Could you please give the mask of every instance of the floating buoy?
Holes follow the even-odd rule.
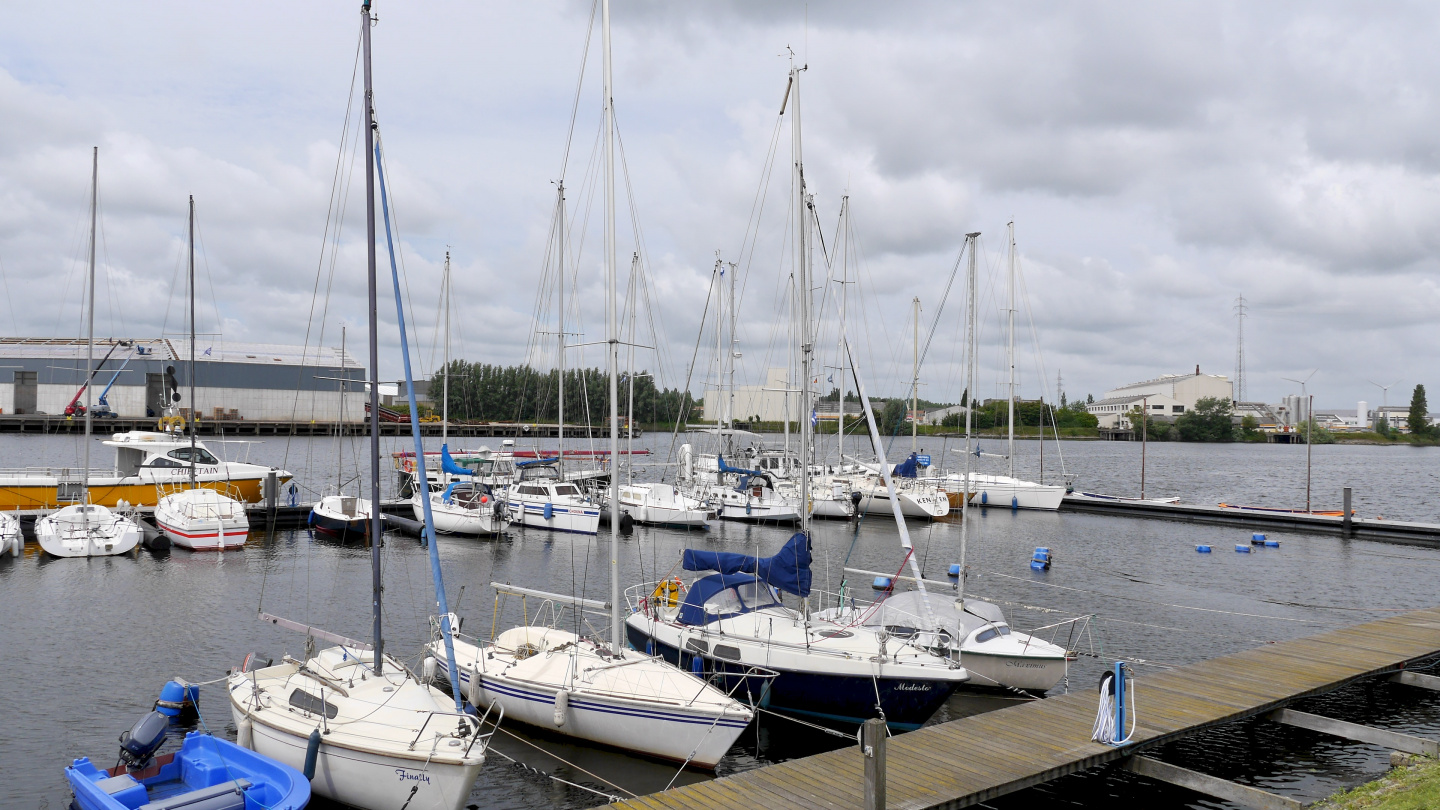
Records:
[[[1243,544],[1236,544],[1235,549],[1236,553],[1251,553],[1251,546]]]
[[[1037,547],[1030,562],[1030,569],[1038,571],[1047,571],[1051,568],[1052,561],[1051,550],[1047,547]]]
[[[1196,552],[1201,553],[1207,554],[1212,552],[1211,546],[1202,544],[1196,546]]]
[[[175,679],[167,682],[162,688],[159,698],[156,703],[154,709],[168,717],[176,717],[188,711],[192,713],[197,710],[198,704],[199,687],[179,679]]]
[[[1266,535],[1259,533],[1252,534],[1251,543],[1253,545],[1264,545],[1266,541]]]
[[[879,576],[874,578],[872,582],[872,588],[876,590],[888,590],[892,585],[892,580],[888,577]]]
[[[949,576],[954,578],[958,578],[961,572],[961,566],[958,564],[951,564],[949,567]]]
[[[568,690],[562,689],[556,693],[554,705],[553,723],[558,727],[563,727],[566,721],[568,709],[568,700],[569,694]]]
[[[1268,548],[1278,548],[1280,544],[1278,540],[1270,540],[1266,539],[1263,545]]]

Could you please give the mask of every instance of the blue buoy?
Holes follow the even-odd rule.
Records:
[[[1268,548],[1278,548],[1280,544],[1278,540],[1270,540],[1266,539],[1263,545]]]
[[[961,572],[961,566],[958,564],[951,564],[949,567],[949,576],[954,578],[958,578]]]
[[[988,504],[988,491],[982,491],[981,496],[981,504],[984,505]]]
[[[1052,563],[1052,556],[1048,547],[1037,547],[1030,562],[1030,569],[1038,571],[1048,571]]]
[[[876,576],[872,583],[872,588],[876,590],[888,590],[892,585],[892,581],[890,577]]]
[[[1202,553],[1206,554],[1211,553],[1212,549],[1210,545],[1196,545],[1196,550],[1198,553]]]
[[[1253,545],[1264,545],[1266,541],[1266,535],[1259,533],[1252,534],[1251,543]]]
[[[159,698],[155,705],[155,710],[169,717],[176,717],[186,711],[195,712],[198,706],[199,687],[177,679],[168,681],[162,688]]]
[[[1251,548],[1249,545],[1241,544],[1236,544],[1235,549],[1236,553],[1251,553]]]

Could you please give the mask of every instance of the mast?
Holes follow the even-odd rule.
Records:
[[[344,444],[343,440],[344,392],[346,382],[344,378],[348,377],[345,367],[346,327],[342,322],[341,369],[341,379],[337,384],[337,391],[338,403],[336,432],[338,452],[337,467],[337,495],[342,494],[344,472],[343,467],[343,454]],[[423,486],[428,490],[428,482],[423,482]]]
[[[736,347],[738,343],[735,298],[737,266],[734,262],[729,262],[730,280],[728,295],[729,333],[730,338],[728,356],[726,360],[728,364],[728,384],[725,402],[725,411],[727,426],[733,430],[734,418],[734,404]]]
[[[366,114],[366,198],[369,373],[370,382],[369,413],[371,475],[370,524],[369,537],[371,548],[374,667],[377,676],[383,673],[382,592],[380,541],[384,529],[379,509],[380,501],[379,469],[380,458],[378,350],[377,323],[378,317],[375,190],[375,131],[378,126],[375,117],[371,63],[370,0],[364,0],[362,7],[362,36],[365,110]],[[417,471],[423,471],[423,455],[417,459]],[[428,488],[428,481],[421,477],[420,485]],[[428,505],[429,500],[426,496],[421,501]]]
[[[637,276],[639,264],[638,251],[632,255],[632,265],[629,286],[627,292],[629,316],[628,376],[627,443],[627,484],[633,484],[633,447],[634,425],[634,394],[636,370],[634,361],[635,345],[635,315],[637,287]]]
[[[616,464],[619,450],[618,429],[618,320],[616,311],[615,222],[614,189],[614,125],[609,0],[602,0],[602,22],[605,182],[605,233],[604,256],[607,280],[606,310],[609,374],[610,438],[611,473],[610,477],[611,537],[610,559],[611,646],[614,653],[622,650],[618,559],[619,553],[619,482]]]
[[[809,219],[806,215],[807,201],[805,192],[801,130],[801,100],[798,73],[804,68],[796,68],[791,64],[793,103],[792,134],[793,176],[796,218],[795,227],[794,287],[795,293],[796,339],[801,380],[799,409],[800,449],[799,479],[801,532],[808,536],[810,519],[809,461],[811,446],[811,426],[808,414],[804,413],[809,404],[812,345],[809,336],[809,288],[806,245]]]
[[[196,334],[195,309],[194,219],[195,213],[193,195],[189,196],[189,217],[188,228],[189,232],[188,271],[190,336],[190,396],[191,418],[189,422],[190,444],[190,460],[189,473],[190,487],[193,491],[196,487],[196,425],[198,409],[196,399],[196,353],[195,348]]]
[[[717,375],[716,380],[716,430],[717,440],[716,445],[722,453],[729,450],[728,441],[724,432],[728,416],[727,409],[729,402],[726,395],[726,378],[727,366],[724,352],[725,340],[725,293],[723,288],[725,267],[717,249],[714,272],[719,274],[721,286],[717,291],[716,324],[715,330],[716,346],[715,354]]]
[[[1014,224],[1012,220],[1007,226],[1009,241],[1009,264],[1007,280],[1008,300],[1007,314],[1008,324],[1007,351],[1007,362],[1009,369],[1009,378],[1007,404],[1007,454],[1009,470],[1009,477],[1014,478],[1014,430],[1015,408],[1015,367],[1014,344],[1015,306],[1015,272],[1016,250],[1014,235]]]
[[[94,373],[94,331],[96,252],[96,226],[98,214],[98,146],[92,150],[92,178],[91,221],[88,270],[89,308],[87,315],[87,353],[85,423],[85,438],[83,455],[84,475],[82,482],[82,504],[89,504],[90,448],[90,439],[92,430],[91,393],[90,380]],[[89,534],[88,516],[89,510],[82,510],[82,527],[88,542]]]
[[[450,355],[450,285],[451,281],[450,270],[450,253],[447,249],[442,285],[442,295],[445,301],[444,314],[444,359],[442,385],[442,446],[448,442],[448,386]]]
[[[842,196],[841,217],[844,223],[844,229],[841,236],[841,263],[842,269],[841,292],[838,315],[841,326],[839,339],[840,369],[840,384],[838,388],[837,453],[836,471],[844,464],[843,438],[844,434],[844,414],[846,378],[847,354],[844,349],[844,338],[843,325],[845,321],[848,290],[848,252],[849,234],[848,195]]]
[[[966,553],[968,537],[968,504],[971,494],[972,431],[976,351],[975,343],[977,310],[976,297],[977,293],[976,246],[980,232],[973,232],[966,235],[969,252],[967,275],[965,358],[965,437],[965,458],[962,494],[958,590],[960,603],[963,607],[966,578]]]
[[[564,444],[565,364],[565,261],[565,245],[564,241],[565,223],[564,188],[563,181],[559,184],[557,194],[558,226],[558,265],[559,269],[558,290],[558,327],[557,331],[558,347],[558,413],[557,417],[558,425],[557,451],[560,473],[563,479],[564,472],[563,449]]]
[[[918,377],[919,339],[920,299],[916,295],[913,299],[914,343],[912,374],[912,411],[911,415],[912,431],[912,452],[916,452],[918,448]]]

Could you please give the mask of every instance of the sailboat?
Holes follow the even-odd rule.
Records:
[[[129,552],[138,545],[142,537],[141,529],[134,520],[103,505],[90,502],[90,452],[93,414],[91,404],[92,389],[90,382],[95,376],[94,355],[95,274],[96,270],[96,226],[98,215],[98,147],[94,147],[92,155],[92,180],[88,280],[86,397],[83,451],[83,478],[67,487],[57,487],[57,498],[61,489],[69,490],[65,494],[78,501],[37,520],[34,529],[37,541],[45,552],[58,557],[112,556]]]
[[[281,663],[254,670],[244,664],[228,676],[227,690],[240,744],[307,773],[314,794],[367,810],[392,810],[403,807],[460,810],[467,804],[494,732],[483,733],[489,713],[479,718],[466,712],[459,686],[452,680],[453,699],[409,671],[400,660],[385,654],[382,627],[381,516],[372,514],[371,539],[373,642],[367,643],[261,612],[262,621],[306,634],[308,649],[315,638],[336,644],[302,660],[286,656]],[[384,204],[383,166],[376,140],[370,61],[370,3],[362,5],[362,40],[366,121],[366,203],[369,304],[370,500],[379,503],[380,452],[377,320],[375,186],[378,172]],[[432,524],[427,518],[427,534],[435,593],[449,660],[451,626]],[[410,402],[411,426],[418,451],[421,447],[398,278],[391,241],[391,265]],[[417,468],[423,481],[425,456],[417,451]],[[390,233],[387,205],[387,238]]]
[[[221,551],[242,547],[248,537],[249,525],[244,503],[211,487],[199,487],[196,476],[197,458],[196,436],[198,407],[195,394],[197,370],[196,358],[194,225],[195,221],[194,199],[192,195],[189,200],[188,280],[190,333],[189,337],[190,417],[188,427],[190,450],[187,462],[189,477],[188,487],[160,495],[154,516],[159,529],[176,546],[193,550],[210,550]]]
[[[1007,351],[1007,362],[1009,369],[1007,407],[1007,445],[1008,475],[969,473],[968,454],[972,451],[967,447],[967,474],[963,477],[952,473],[943,477],[938,483],[948,492],[968,493],[969,499],[983,506],[996,506],[1056,511],[1065,495],[1065,487],[1038,483],[1016,478],[1014,467],[1014,440],[1016,389],[1015,335],[1016,291],[1015,279],[1017,256],[1013,221],[1008,226],[1009,260],[1008,264]],[[970,403],[965,403],[968,413]]]
[[[811,613],[809,600],[812,593],[810,515],[801,509],[800,528],[773,556],[765,557],[697,549],[684,549],[679,562],[684,571],[714,572],[688,583],[646,583],[627,590],[631,613],[624,622],[632,646],[655,650],[675,664],[699,668],[772,710],[852,723],[878,716],[894,729],[907,730],[921,726],[969,676],[965,668],[951,657],[945,640],[934,632],[896,633],[847,621],[830,621]],[[802,372],[801,409],[809,408],[813,345],[810,339],[809,289],[803,221],[796,221],[795,252],[799,366]],[[792,65],[787,96],[792,106],[793,177],[796,217],[803,217],[804,178],[799,139],[800,69]],[[801,420],[798,491],[809,492],[812,440],[810,420]],[[857,387],[866,406],[874,447],[883,448],[857,372]],[[892,498],[892,510],[906,548],[909,544],[902,516]],[[759,679],[753,674],[759,666],[774,672],[773,678]],[[799,598],[799,609],[785,604],[782,592]],[[881,458],[880,472],[892,487],[889,469]]]
[[[619,520],[610,522],[610,599],[603,601],[491,583],[497,590],[546,600],[559,625],[567,609],[577,631],[581,623],[580,610],[599,610],[610,614],[609,640],[592,639],[556,626],[521,625],[502,632],[488,643],[456,641],[460,681],[468,684],[472,699],[491,700],[505,709],[506,716],[552,732],[712,770],[754,717],[751,709],[717,688],[661,659],[626,647],[619,603]],[[611,459],[619,458],[618,337],[616,298],[614,203],[614,119],[611,77],[609,0],[601,0],[604,101],[605,250]],[[618,501],[619,477],[612,465],[610,504]],[[440,659],[441,642],[430,644],[431,654]],[[445,665],[452,680],[457,676],[453,666]]]
[[[1046,691],[1066,676],[1070,657],[1066,649],[1032,635],[1012,631],[1001,609],[992,603],[966,598],[968,529],[968,500],[962,500],[960,507],[960,558],[954,578],[955,599],[943,600],[928,593],[918,570],[913,577],[890,577],[892,582],[909,580],[917,585],[917,591],[900,592],[888,587],[877,604],[852,601],[824,614],[836,621],[849,620],[875,628],[913,627],[948,639],[947,646],[957,663],[962,662],[972,677],[970,686]],[[964,368],[966,391],[975,390],[975,361],[976,241],[978,232],[966,235],[969,252]],[[970,450],[972,415],[966,410],[966,450]],[[968,477],[970,455],[967,451],[965,472]],[[875,574],[847,569],[847,573]]]
[[[0,556],[7,554],[18,557],[23,550],[24,540],[19,519],[15,514],[0,512]]]
[[[477,471],[457,464],[450,455],[448,444],[448,409],[449,401],[451,281],[449,251],[447,251],[442,279],[442,299],[444,303],[444,358],[442,388],[442,439],[440,476],[430,478],[428,487],[413,486],[412,509],[417,519],[424,520],[427,508],[432,517],[436,531],[440,533],[476,536],[498,535],[502,526],[502,508],[490,486],[475,479]]]
[[[558,326],[557,330],[558,352],[558,455],[515,464],[515,479],[505,493],[505,510],[510,523],[556,531],[598,535],[600,519],[600,506],[575,484],[566,479],[563,470],[564,463],[566,347],[565,318],[565,208],[564,183],[559,183],[557,188],[558,282]],[[615,458],[612,454],[611,477],[615,474]]]
[[[338,406],[336,424],[337,439],[336,494],[323,496],[313,505],[306,524],[315,531],[344,541],[350,538],[363,538],[368,535],[372,522],[372,500],[344,494],[344,391],[349,380],[342,376],[337,385]],[[340,355],[343,370],[346,357],[346,329],[342,324],[342,337]]]

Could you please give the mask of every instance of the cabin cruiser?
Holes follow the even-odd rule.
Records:
[[[746,691],[751,699],[772,710],[850,723],[882,716],[894,730],[918,729],[970,675],[951,652],[943,634],[922,630],[899,637],[880,627],[810,615],[785,604],[781,592],[805,599],[811,594],[810,545],[805,533],[796,533],[775,555],[766,558],[686,548],[680,561],[684,571],[714,571],[687,584],[672,580],[631,587],[626,593],[632,613],[624,620],[629,643],[687,669],[698,667],[728,686]],[[777,673],[763,682],[751,674],[758,667]]]
[[[115,470],[106,472],[94,471],[87,482],[71,481],[74,470],[42,469],[0,471],[0,511],[55,509],[62,501],[57,490],[86,483],[92,506],[116,507],[122,502],[135,507],[155,507],[161,495],[156,485],[189,484],[192,465],[197,484],[209,488],[232,488],[243,503],[260,503],[264,498],[263,483],[274,472],[279,487],[291,481],[292,473],[267,466],[242,462],[221,461],[200,441],[196,441],[192,460],[191,438],[178,432],[129,431],[115,434],[103,444],[116,450]]]
[[[558,458],[545,458],[516,464],[516,480],[508,487],[505,500],[506,515],[509,523],[551,530],[586,534],[598,534],[600,505],[583,493],[577,485],[561,478]]]
[[[636,523],[684,528],[708,528],[710,518],[714,513],[704,501],[687,495],[671,484],[659,483],[631,483],[620,485],[619,492],[620,511],[630,515]]]
[[[222,493],[213,488],[197,487],[171,492],[161,497],[154,514],[156,525],[176,546],[193,550],[222,551],[242,547],[248,538],[249,524],[244,504],[230,493]]]

